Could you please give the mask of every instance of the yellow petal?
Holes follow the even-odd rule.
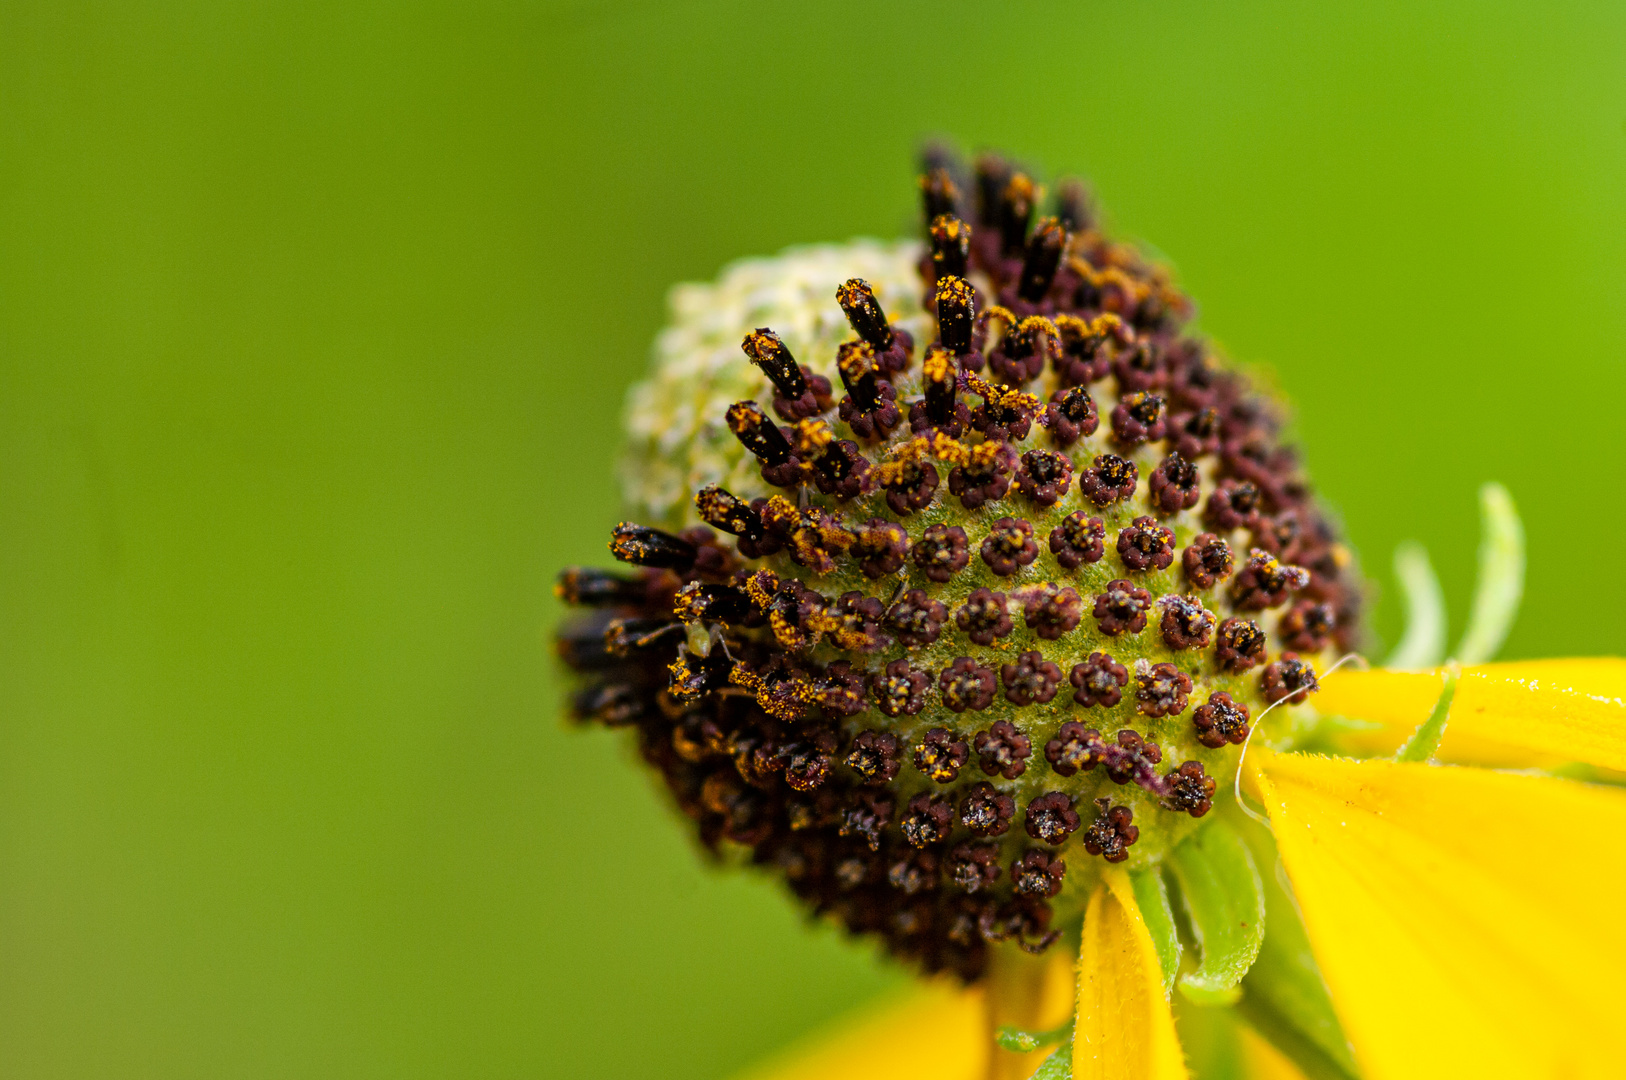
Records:
[[[1420,1077],[1617,1077],[1626,1058],[1626,1033],[1615,1003],[1626,940],[1619,899],[1626,893],[1626,793],[1552,778],[1504,774],[1477,769],[1262,753],[1255,776],[1332,998],[1369,1080]]]
[[[1246,1025],[1239,1025],[1239,1038],[1247,1077],[1251,1080],[1306,1080],[1302,1071],[1269,1042]]]
[[[1120,868],[1108,867],[1090,899],[1085,916],[1079,975],[1078,1009],[1073,1056],[1073,1080],[1184,1080],[1187,1076],[1153,941],[1137,907],[1128,877]]]
[[[742,1075],[739,1080],[891,1080],[901,1077],[928,1075],[946,1080],[984,1080],[991,1042],[987,1034],[983,995],[979,988],[963,989],[949,983],[933,983],[914,991],[908,996],[889,1005],[866,1007],[844,1022]]]
[[[1546,767],[1568,761],[1579,761],[1626,772],[1626,661],[1618,658],[1586,658],[1488,664],[1463,669],[1438,759],[1510,767]],[[1442,685],[1440,672],[1341,671],[1327,678],[1314,701],[1318,711],[1382,723],[1383,730],[1355,737],[1350,749],[1379,754],[1398,746],[1428,715]]]
[[[1075,980],[1074,961],[1068,950],[1056,946],[1037,958],[1009,944],[991,948],[985,984],[987,988],[986,1040],[993,1056],[988,1072],[989,1080],[1027,1080],[1056,1048],[1050,1045],[1026,1054],[1000,1049],[994,1041],[1000,1027],[1009,1026],[1031,1031],[1051,1031],[1064,1025],[1072,1015],[1075,1007]]]

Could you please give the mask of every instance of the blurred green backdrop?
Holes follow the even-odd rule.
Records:
[[[708,875],[616,738],[563,730],[546,645],[556,567],[605,558],[619,398],[644,365],[668,284],[786,244],[911,228],[913,147],[933,131],[1090,176],[1117,226],[1171,254],[1214,333],[1240,358],[1272,364],[1296,400],[1309,463],[1381,582],[1395,541],[1412,535],[1431,545],[1460,624],[1470,590],[1478,483],[1502,478],[1526,511],[1534,562],[1510,654],[1623,652],[1621,395],[1626,388],[1626,9],[1617,4],[792,4],[69,4],[0,7],[0,1073],[8,1077],[717,1077],[898,978],[829,933],[810,933],[765,882]],[[1399,618],[1385,600],[1375,626],[1392,641]]]

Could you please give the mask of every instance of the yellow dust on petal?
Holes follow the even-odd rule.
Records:
[[[1089,901],[1084,921],[1079,972],[1077,1024],[1073,1049],[1073,1080],[1184,1080],[1187,1076],[1154,944],[1136,904],[1128,877],[1119,867],[1108,867]]]
[[[986,1035],[993,1056],[988,1073],[990,1080],[1027,1080],[1055,1049],[1052,1045],[1026,1054],[1006,1051],[993,1042],[1000,1027],[1009,1026],[1031,1031],[1051,1031],[1065,1024],[1074,1011],[1075,972],[1073,959],[1064,948],[1055,947],[1038,957],[1032,956],[1011,945],[992,949],[986,983],[988,989]]]
[[[1621,900],[1626,886],[1626,793],[1547,777],[1498,773],[1480,769],[1264,753],[1253,767],[1318,960],[1368,1080],[1426,1077],[1618,1077],[1626,1057],[1626,1031],[1615,1003],[1626,940]]]
[[[945,1080],[985,1080],[990,1042],[986,1034],[983,995],[980,988],[964,989],[947,982],[924,985],[892,1005],[865,1008],[846,1021],[777,1056],[775,1060],[740,1075],[737,1080],[892,1080],[899,1077],[928,1076]]]
[[[1246,1077],[1250,1080],[1306,1080],[1303,1072],[1269,1042],[1246,1025],[1238,1025],[1238,1032]]]
[[[1463,669],[1438,758],[1442,760],[1506,767],[1548,767],[1571,760],[1626,772],[1626,660],[1612,658],[1526,661],[1481,665]],[[1353,737],[1348,748],[1364,753],[1384,753],[1396,747],[1427,717],[1440,692],[1441,672],[1343,671],[1327,678],[1314,701],[1318,711],[1380,723],[1384,728]]]

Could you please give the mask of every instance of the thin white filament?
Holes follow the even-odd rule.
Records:
[[[1454,658],[1465,666],[1488,662],[1501,647],[1516,615],[1522,595],[1525,566],[1525,544],[1522,524],[1510,494],[1501,484],[1487,483],[1481,489],[1482,535],[1479,553],[1479,573],[1475,596],[1466,631]]]
[[[1290,699],[1285,697],[1270,705],[1256,718],[1243,744],[1234,780],[1233,793],[1239,807],[1249,816],[1269,828],[1268,818],[1255,811],[1248,805],[1241,792],[1242,769],[1251,740],[1262,725],[1264,718],[1272,711]],[[1323,681],[1347,663],[1355,661],[1364,668],[1368,662],[1358,653],[1351,652],[1343,656],[1318,677]]]
[[[1397,670],[1421,670],[1438,666],[1444,656],[1446,645],[1446,617],[1444,595],[1426,550],[1419,542],[1405,541],[1396,548],[1394,556],[1394,571],[1400,585],[1406,612],[1405,632],[1384,663],[1385,667]]]

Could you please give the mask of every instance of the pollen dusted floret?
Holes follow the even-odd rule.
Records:
[[[810,907],[925,967],[975,979],[1001,941],[1040,952],[1079,917],[1104,860],[1150,869],[1229,797],[1250,725],[1270,704],[1306,701],[1323,669],[1357,632],[1361,589],[1347,550],[1317,508],[1295,454],[1278,442],[1279,412],[1184,324],[1193,310],[1163,271],[1106,235],[1075,184],[1049,209],[1032,177],[993,154],[977,161],[974,183],[941,153],[924,170],[919,243],[823,249],[757,261],[685,296],[677,333],[656,345],[661,367],[631,398],[630,520],[612,531],[611,551],[630,571],[565,570],[556,591],[576,611],[557,634],[558,654],[581,675],[568,700],[573,718],[629,730],[706,847],[742,846]]]
[[[1049,535],[1049,547],[1059,565],[1068,570],[1077,569],[1080,565],[1099,561],[1104,553],[1105,527],[1101,519],[1089,516],[1082,510],[1068,515]]]

